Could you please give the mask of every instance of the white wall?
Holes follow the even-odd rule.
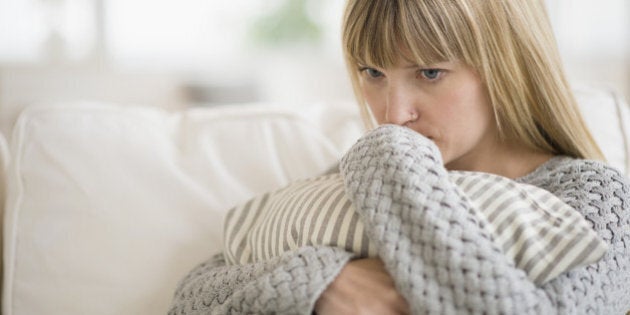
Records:
[[[285,0],[306,2],[308,9],[307,16],[320,27],[321,37],[317,42],[287,42],[274,46],[256,45],[250,35],[253,22],[273,13],[283,5],[283,0],[16,0],[0,0],[0,130],[6,132],[21,109],[26,105],[85,99],[91,99],[128,104],[144,104],[174,109],[201,102],[216,103],[262,101],[297,103],[352,99],[352,94],[341,57],[340,40],[340,22],[344,0]],[[630,97],[630,0],[546,0],[567,72],[573,84],[597,84],[611,87]]]
[[[577,85],[594,85],[617,90],[630,100],[630,1],[624,0],[547,0],[549,13],[562,57],[565,64],[565,69],[571,81]]]

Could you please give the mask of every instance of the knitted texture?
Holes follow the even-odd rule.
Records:
[[[547,163],[532,173],[518,180],[544,188],[581,212],[597,233],[609,246],[608,252],[599,262],[580,268],[575,269],[549,282],[542,287],[555,303],[559,313],[566,314],[625,314],[630,311],[630,185],[627,178],[617,170],[596,161],[576,160],[565,157]]]
[[[600,262],[564,273],[541,287],[534,286],[527,278],[524,272],[513,265],[494,244],[480,221],[471,214],[469,204],[449,180],[438,150],[432,142],[407,128],[395,126],[382,126],[364,136],[342,159],[341,170],[348,194],[367,227],[370,239],[377,243],[379,254],[399,290],[408,301],[415,314],[623,314],[630,309],[630,290],[626,288],[630,280],[630,187],[626,178],[617,171],[598,162],[556,157],[519,181],[546,189],[583,214],[601,238],[609,244],[609,251]],[[310,314],[316,300],[352,256],[338,249],[322,247],[304,247],[267,261],[243,266],[227,266],[220,255],[194,269],[178,286],[170,314]]]
[[[263,263],[257,263],[244,266],[227,266],[222,254],[215,255],[208,261],[201,264],[195,268],[180,282],[169,315],[238,314],[310,314],[318,297],[353,255],[338,248],[326,247],[304,247],[292,252],[288,252]]]
[[[392,125],[381,127],[360,140],[342,160],[340,166],[348,195],[365,223],[369,238],[376,243],[381,258],[394,279],[398,289],[408,301],[413,314],[467,314],[492,310],[491,313],[513,314],[518,313],[550,313],[551,305],[543,291],[536,288],[527,278],[525,273],[517,269],[495,244],[474,214],[466,199],[449,179],[438,150],[432,142],[410,129]]]

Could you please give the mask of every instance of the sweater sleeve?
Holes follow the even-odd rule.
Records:
[[[314,247],[305,247],[285,253],[268,261],[239,266],[227,266],[222,254],[218,254],[193,269],[180,283],[176,291],[169,315],[234,314],[310,314],[318,297],[333,280],[353,255],[338,248],[316,246]]]
[[[580,212],[598,234],[609,246],[609,250],[603,258],[596,263],[569,271],[561,275],[543,287],[556,304],[560,314],[625,314],[630,311],[630,241],[630,186],[628,178],[615,169],[596,161],[566,159],[566,160],[525,178],[526,182],[548,190]]]
[[[575,281],[552,281],[563,289],[559,291],[552,285],[541,288],[535,286],[526,276],[525,272],[515,267],[495,244],[479,219],[471,211],[471,206],[463,195],[449,179],[436,146],[429,140],[409,129],[396,126],[382,126],[363,137],[343,158],[340,166],[347,192],[366,225],[370,239],[376,243],[380,256],[402,295],[408,300],[413,314],[552,314],[571,309],[566,305],[579,303],[562,295],[561,291],[574,290]],[[597,301],[582,301],[587,304]]]

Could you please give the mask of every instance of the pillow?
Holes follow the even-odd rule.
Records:
[[[486,173],[453,171],[449,173],[451,179],[469,200],[475,213],[479,217],[493,237],[495,242],[514,263],[517,267],[523,269],[531,280],[539,285],[576,266],[592,263],[602,258],[608,246],[599,238],[580,214],[551,193],[534,186],[515,182],[507,178]],[[377,257],[377,251],[364,232],[362,221],[345,194],[343,179],[339,173],[294,182],[282,189],[255,197],[248,202],[229,211],[224,222],[224,240],[226,261],[230,264],[243,264],[266,260],[283,253],[307,245],[319,245],[336,246],[357,254],[357,257]]]

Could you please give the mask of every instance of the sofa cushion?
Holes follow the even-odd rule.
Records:
[[[38,108],[24,112],[16,126],[9,180],[9,197],[5,223],[6,275],[3,309],[6,315],[37,314],[165,314],[177,283],[194,265],[221,250],[222,223],[225,210],[256,194],[280,187],[293,180],[314,176],[331,166],[362,131],[354,107],[337,107],[335,116],[328,119],[332,107],[318,106],[295,108],[250,105],[193,109],[178,113],[138,107],[130,108],[93,104],[52,108]]]

